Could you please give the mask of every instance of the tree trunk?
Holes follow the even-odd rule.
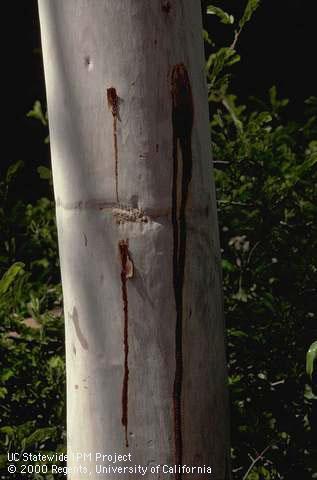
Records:
[[[228,416],[220,260],[215,197],[212,175],[200,3],[196,0],[39,0],[39,6],[49,117],[51,150],[65,314],[67,377],[67,430],[68,452],[91,452],[93,457],[80,461],[71,456],[68,461],[69,468],[89,467],[87,475],[70,474],[69,478],[99,478],[98,467],[110,465],[94,454],[131,453],[131,461],[123,462],[122,466],[140,465],[148,468],[143,478],[228,479]],[[190,473],[174,467],[168,474],[162,465],[184,465],[191,466],[210,466],[213,474]],[[151,473],[157,464],[161,466],[160,475]],[[118,473],[109,472],[107,478],[118,479]],[[142,478],[126,473],[119,478]]]

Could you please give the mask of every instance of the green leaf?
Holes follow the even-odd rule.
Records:
[[[50,169],[44,166],[39,166],[37,169],[38,172],[41,179],[47,180],[51,180],[52,176],[52,173]]]
[[[307,350],[306,361],[306,371],[309,377],[312,378],[312,376],[314,369],[314,363],[317,359],[317,341],[315,341],[309,348],[308,352]]]
[[[24,166],[24,162],[21,160],[18,161],[11,165],[9,167],[6,174],[6,183],[10,183],[10,182],[14,177],[17,173],[19,169],[20,169]]]
[[[0,432],[5,434],[13,436],[14,434],[14,429],[10,426],[5,426],[0,428]]]
[[[51,369],[64,369],[65,364],[63,360],[60,356],[54,356],[49,359],[48,364]]]
[[[33,107],[34,108],[27,113],[27,117],[36,119],[40,121],[44,126],[47,126],[48,122],[47,121],[47,116],[46,114],[44,115],[41,104],[41,102],[37,100],[34,104]]]
[[[317,396],[315,395],[314,394],[310,385],[305,384],[304,398],[310,401],[313,400],[317,400]]]
[[[260,0],[248,0],[248,2],[243,15],[239,22],[239,26],[241,30],[247,22],[249,22],[252,16],[258,7],[260,3]]]
[[[4,294],[8,289],[17,276],[19,274],[23,272],[23,267],[24,269],[25,264],[21,262],[16,262],[6,271],[0,281],[0,294]]]
[[[215,82],[219,75],[225,67],[231,66],[236,63],[240,60],[240,56],[236,52],[235,50],[229,47],[225,47],[218,50],[218,51],[210,55],[207,61],[206,66],[207,71],[209,75],[210,81],[210,86],[213,86]]]
[[[6,369],[1,373],[0,378],[1,382],[4,383],[11,378],[14,374],[13,370],[7,369]]]
[[[237,293],[232,295],[232,299],[234,299],[240,301],[244,303],[248,302],[250,296],[244,289],[240,287]]]
[[[229,386],[233,385],[237,383],[239,383],[242,378],[242,375],[236,374],[237,375],[232,375],[228,377],[228,382]]]
[[[210,37],[208,32],[204,29],[203,30],[203,40],[207,43],[211,45],[212,43],[212,41]]]
[[[213,6],[214,5],[210,5],[208,6],[207,7],[207,14],[214,15],[215,15],[220,19],[221,23],[228,24],[233,24],[234,22],[234,17],[221,9],[221,8]]]
[[[42,443],[51,438],[53,438],[56,432],[56,427],[44,427],[46,428],[42,428],[38,429],[29,436],[27,438],[23,439],[23,447],[24,449],[37,444]]]
[[[231,329],[228,329],[228,334],[229,336],[238,337],[243,337],[247,338],[249,336],[246,333],[241,330],[233,328],[229,328]]]
[[[8,454],[1,454],[0,457],[0,469],[4,469],[7,465],[8,461]]]
[[[226,259],[222,259],[222,268],[224,271],[231,272],[235,270],[236,269],[234,265],[229,261]]]
[[[8,390],[4,387],[0,387],[0,399],[4,399],[8,392]]]
[[[270,113],[268,112],[262,112],[258,115],[257,120],[257,121],[260,126],[265,123],[268,123],[272,121],[272,117]]]
[[[275,85],[269,89],[269,97],[270,103],[273,108],[274,113],[275,112],[286,106],[289,102],[289,100],[287,99],[283,99],[279,100],[277,97],[277,90]]]

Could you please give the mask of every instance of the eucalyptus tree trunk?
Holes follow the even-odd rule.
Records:
[[[67,378],[67,431],[68,453],[91,452],[93,457],[82,461],[71,455],[67,465],[75,470],[80,463],[90,467],[87,474],[70,474],[69,478],[101,478],[95,470],[110,463],[94,454],[132,454],[122,466],[147,466],[146,475],[126,473],[119,478],[200,478],[229,479],[228,456],[228,416],[220,260],[215,197],[211,165],[200,2],[196,0],[39,0],[39,6],[48,106],[52,162],[65,314]],[[180,465],[210,467],[212,472],[188,474]],[[157,465],[177,466],[153,475]],[[105,478],[118,478],[118,473],[111,472]]]

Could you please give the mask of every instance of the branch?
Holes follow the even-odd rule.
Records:
[[[231,206],[231,205],[238,206],[248,207],[252,207],[255,205],[251,203],[242,202],[238,201],[234,201],[228,200],[222,199],[224,200],[217,200],[217,203],[220,204]]]
[[[271,448],[272,444],[273,443],[271,443],[253,460],[250,466],[244,476],[242,480],[247,480],[247,478],[249,474],[252,470],[257,462],[261,459],[262,459],[265,453]]]
[[[241,28],[237,31],[236,29],[234,39],[232,43],[229,48],[232,48],[230,49],[234,50],[239,37],[241,33],[242,29]]]

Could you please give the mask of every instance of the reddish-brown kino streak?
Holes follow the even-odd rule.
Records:
[[[133,276],[133,264],[129,255],[128,244],[128,240],[121,240],[119,243],[119,252],[121,264],[121,284],[124,318],[124,332],[123,337],[124,349],[124,372],[122,392],[122,424],[125,429],[125,435],[126,447],[128,447],[128,434],[127,430],[128,426],[128,381],[129,377],[128,358],[129,349],[128,338],[128,303],[127,280]]]
[[[190,182],[192,175],[192,157],[191,138],[193,122],[193,104],[191,88],[186,67],[182,64],[173,66],[171,82],[172,104],[173,151],[172,211],[173,237],[173,280],[176,309],[175,354],[176,365],[173,392],[174,418],[174,428],[175,462],[177,466],[182,466],[182,419],[181,402],[183,371],[183,349],[182,342],[183,320],[183,294],[186,253],[187,230],[186,225],[186,209]],[[183,476],[179,472],[175,474],[176,480],[180,480]],[[178,152],[180,148],[181,154],[179,159]],[[182,165],[179,164],[182,158]]]
[[[116,91],[115,87],[111,87],[107,89],[107,98],[108,106],[112,113],[113,117],[113,137],[114,145],[115,167],[115,185],[116,201],[119,202],[118,185],[118,152],[117,129],[117,123],[119,111],[119,100]]]

